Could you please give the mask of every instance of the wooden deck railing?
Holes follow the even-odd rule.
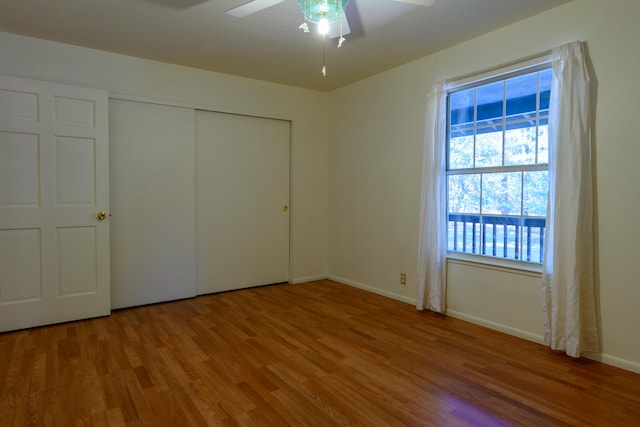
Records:
[[[544,249],[544,233],[547,219],[538,217],[520,217],[470,214],[449,214],[448,216],[449,224],[449,250],[461,252],[472,253],[510,259],[541,263]]]

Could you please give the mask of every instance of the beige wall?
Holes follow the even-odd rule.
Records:
[[[109,91],[110,97],[134,99],[191,107],[201,106],[213,110],[287,119],[292,121],[291,257],[293,282],[323,276],[326,272],[326,217],[327,195],[326,175],[327,165],[327,95],[323,93],[262,82],[120,55],[4,33],[0,33],[0,74],[105,89]]]
[[[640,39],[640,2],[636,0],[577,0],[569,4],[333,92],[330,99],[329,168],[329,272],[332,277],[409,302],[415,301],[416,291],[418,218],[420,195],[421,159],[426,93],[435,81],[457,77],[528,57],[573,40],[587,41],[598,84],[598,95],[595,146],[598,211],[598,288],[604,351],[601,358],[609,363],[640,371],[640,341],[637,327],[640,323],[640,229],[628,219],[640,210],[640,147],[635,126],[640,115],[640,85],[636,82],[640,72],[640,55],[637,44]],[[541,340],[542,326],[539,279],[534,276],[484,268],[450,261],[447,301],[449,313],[537,341]],[[408,286],[400,286],[399,272],[407,272]]]

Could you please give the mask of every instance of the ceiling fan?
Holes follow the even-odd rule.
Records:
[[[308,33],[307,21],[314,23],[319,24],[321,33],[326,34],[331,38],[339,37],[344,41],[342,36],[350,33],[349,25],[345,14],[345,10],[350,0],[297,0],[304,14],[305,22],[299,27]],[[252,0],[226,11],[227,14],[237,17],[244,17],[283,2],[284,0]],[[434,3],[434,0],[391,0],[398,2],[424,6],[428,6]],[[329,27],[328,23],[341,22],[340,26],[333,26]]]
[[[323,37],[338,38],[338,48],[340,48],[345,40],[344,35],[351,33],[345,12],[350,0],[296,0],[303,12],[304,22],[298,27],[306,33],[310,32],[308,23],[317,24],[319,32]],[[244,17],[260,11],[285,1],[286,0],[251,0],[239,6],[226,11],[227,14],[237,17]],[[433,4],[435,0],[392,0],[398,2],[426,6]],[[325,55],[325,45],[323,42],[322,53],[322,66],[321,71],[323,76],[326,76]]]

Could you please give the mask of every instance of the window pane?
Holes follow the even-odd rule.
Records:
[[[519,219],[499,217],[484,217],[484,222],[482,228],[484,233],[483,240],[484,244],[483,255],[515,259],[520,259],[520,253],[521,229]]]
[[[521,215],[521,204],[522,176],[522,172],[511,172],[509,173],[490,173],[482,175],[482,214],[511,215]]]
[[[548,69],[539,72],[540,98],[540,105],[541,115],[545,110],[545,115],[548,111],[549,107],[551,86],[552,81],[553,73],[552,69]]]
[[[456,125],[474,122],[474,112],[475,90],[472,88],[466,90],[452,93],[449,98],[450,106],[450,125]]]
[[[538,263],[542,261],[548,192],[548,178],[549,142],[548,131],[550,95],[553,73],[551,69],[521,74],[516,73],[503,77],[496,76],[492,83],[480,83],[462,91],[448,93],[449,113],[447,149],[448,233],[448,250]],[[478,174],[469,174],[470,170]]]
[[[548,188],[548,171],[530,171],[524,173],[523,183],[524,189],[523,215],[528,216],[534,216],[545,217],[547,210]]]
[[[502,166],[502,139],[503,135],[501,126],[500,126],[478,130],[478,134],[476,137],[476,152],[475,167],[481,167]]]
[[[535,125],[531,126],[529,122],[520,122],[520,123],[508,125],[505,134],[505,146],[504,165],[524,165],[535,164],[536,160],[536,129]]]
[[[537,73],[519,76],[506,80],[506,96],[507,100],[506,113],[508,119],[514,119],[535,117],[537,106]]]
[[[448,250],[471,253],[478,253],[480,246],[480,226],[476,219],[480,216],[474,215],[457,215],[450,221],[448,221]]]
[[[544,238],[545,224],[544,220],[525,220],[523,230],[523,243],[522,247],[523,253],[523,259],[527,261],[541,263],[543,256]]]
[[[548,164],[548,119],[541,119],[539,123],[538,134],[538,164]]]
[[[448,178],[448,211],[451,213],[480,213],[480,174],[465,174],[463,175],[450,175]]]
[[[479,126],[488,123],[501,122],[503,116],[504,94],[504,82],[500,81],[495,83],[479,86],[476,91],[477,101],[477,120]]]
[[[473,168],[474,139],[473,134],[468,135],[462,132],[457,132],[451,135],[449,142],[449,169]]]

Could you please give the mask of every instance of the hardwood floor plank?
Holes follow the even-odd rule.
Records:
[[[242,414],[236,419],[240,425],[272,425],[285,426],[290,425],[269,403],[270,392],[275,389],[264,388],[260,383],[258,387],[252,386],[255,382],[251,380],[251,385],[248,381],[236,384],[240,391],[255,405],[255,409],[247,411],[245,419]],[[268,396],[266,400],[264,396]]]
[[[446,316],[416,310],[412,306],[331,281],[325,280],[296,285],[283,284],[203,296],[186,300],[120,310],[107,317],[0,334],[0,426],[147,426],[170,425],[209,426],[549,426],[640,426],[640,375],[584,359],[573,359],[545,347]]]

